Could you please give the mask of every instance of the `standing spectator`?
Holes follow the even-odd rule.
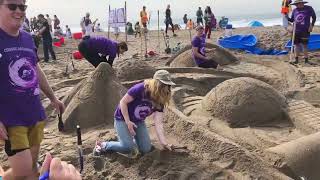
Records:
[[[291,5],[290,5],[292,2],[292,0],[282,0],[282,4],[281,13],[282,14],[283,26],[286,31],[288,31],[288,28],[289,22],[287,18],[287,17],[289,14],[291,10]]]
[[[140,13],[141,22],[144,28],[147,28],[147,24],[149,20],[148,17],[148,15],[146,11],[146,6],[143,6],[143,8],[141,12]]]
[[[57,30],[60,25],[60,21],[56,15],[54,15],[54,21],[53,19],[54,25],[54,31],[56,28]]]
[[[0,91],[0,140],[5,142],[4,150],[8,157],[8,163],[11,168],[2,174],[0,179],[9,180],[33,180],[38,179],[38,170],[37,165],[40,149],[40,145],[44,135],[44,127],[46,123],[46,118],[45,111],[41,103],[40,94],[40,89],[50,100],[52,105],[62,114],[64,110],[64,105],[57,99],[48,83],[47,79],[38,62],[36,50],[33,40],[30,34],[23,31],[19,30],[24,20],[26,13],[27,6],[25,4],[25,0],[0,0],[0,53],[2,56],[0,59],[0,82],[1,86]]]
[[[183,18],[183,21],[185,25],[185,29],[187,29],[187,25],[188,21],[187,14],[185,14]]]
[[[170,5],[167,5],[167,8],[165,14],[165,21],[166,27],[165,31],[166,37],[170,37],[167,35],[167,31],[169,27],[170,24],[171,26],[174,38],[176,35],[174,32],[174,27],[172,21],[171,14]]]
[[[23,30],[30,33],[31,31],[30,27],[30,23],[27,17],[26,17],[23,24],[21,28],[23,29],[21,30]]]
[[[52,46],[52,38],[49,28],[50,30],[49,25],[43,14],[39,14],[38,17],[40,24],[40,29],[38,33],[39,36],[42,36],[43,43],[44,59],[45,62],[49,62],[49,51],[52,58],[52,60],[56,60],[56,56]]]
[[[65,34],[68,39],[72,39],[72,34],[71,30],[68,26],[67,24],[66,27],[66,33]]]
[[[207,6],[205,10],[204,21],[205,19],[205,33],[208,39],[210,39],[212,29],[216,24],[216,20],[214,15],[211,10],[210,6]]]
[[[81,28],[83,28],[82,30],[85,36],[86,37],[90,36],[93,32],[93,31],[95,24],[98,20],[97,18],[93,23],[90,18],[90,13],[86,13],[86,15],[83,19],[83,21],[81,25],[84,26]]]
[[[201,8],[202,7],[199,7],[196,13],[197,19],[197,26],[200,25],[200,22],[203,27],[203,12]]]
[[[49,25],[50,31],[51,33],[52,31],[52,19],[50,18],[48,14],[46,14],[46,19]],[[60,23],[60,22],[59,21],[59,23]]]
[[[295,29],[294,47],[295,53],[295,61],[291,63],[298,64],[299,50],[298,46],[299,47],[301,43],[303,46],[303,48],[305,63],[311,64],[313,64],[309,62],[308,53],[308,47],[307,47],[309,40],[310,34],[313,30],[316,20],[316,15],[314,9],[310,6],[304,5],[308,2],[301,0],[295,0],[295,2],[291,4],[296,6],[297,7],[293,10],[291,18],[288,18],[288,14],[287,17],[289,21],[294,23],[296,28]],[[311,23],[311,19],[312,17],[312,21]]]
[[[136,22],[135,27],[134,25],[135,31],[135,39],[137,36],[138,33],[140,38],[141,36],[141,27],[139,23],[140,22]]]

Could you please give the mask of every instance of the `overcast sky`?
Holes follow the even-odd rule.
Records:
[[[153,19],[157,16],[157,10],[160,9],[160,16],[164,17],[164,12],[167,4],[171,4],[172,13],[174,17],[182,17],[185,13],[189,15],[189,17],[195,16],[195,11],[199,6],[203,7],[209,5],[211,6],[216,16],[228,16],[258,14],[275,14],[279,13],[280,9],[281,0],[127,0],[128,16],[128,20],[137,20],[139,12],[143,5],[147,5],[147,11],[150,12]],[[91,12],[92,17],[96,17],[105,22],[107,17],[108,7],[110,3],[111,8],[118,8],[124,6],[124,0],[26,0],[29,7],[27,12],[29,17],[41,13],[45,14],[47,13],[51,15],[55,14],[59,17],[61,21],[65,21],[65,23],[77,23],[83,15],[84,17],[85,12]],[[309,0],[309,4],[313,6],[316,11],[320,11],[320,0]]]

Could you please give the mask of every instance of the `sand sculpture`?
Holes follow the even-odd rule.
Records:
[[[228,122],[231,127],[242,127],[260,125],[276,120],[280,120],[285,118],[286,101],[285,97],[281,95],[273,88],[269,85],[261,81],[251,78],[244,77],[240,78],[237,78],[225,81],[217,86],[208,93],[205,97],[201,103],[203,108],[213,116],[218,117]]]
[[[65,131],[73,131],[78,123],[83,129],[86,128],[93,127],[98,125],[113,124],[113,115],[117,105],[124,94],[126,90],[121,84],[117,78],[113,69],[106,63],[101,63],[93,73],[93,74],[83,81],[81,83],[78,87],[73,97],[70,98],[71,100],[67,107],[65,112],[63,115],[63,119],[65,126]]]

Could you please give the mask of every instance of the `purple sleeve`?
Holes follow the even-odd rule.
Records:
[[[192,46],[194,47],[198,47],[199,49],[201,45],[201,41],[200,38],[196,37],[192,40]]]
[[[127,94],[133,97],[134,98],[140,97],[144,92],[145,88],[144,87],[144,83],[141,83],[137,84],[132,87],[128,90]]]

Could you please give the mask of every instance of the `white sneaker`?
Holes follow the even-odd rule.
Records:
[[[97,140],[95,144],[95,146],[93,150],[93,156],[99,156],[103,153],[107,151],[102,147],[101,142],[100,142]]]

